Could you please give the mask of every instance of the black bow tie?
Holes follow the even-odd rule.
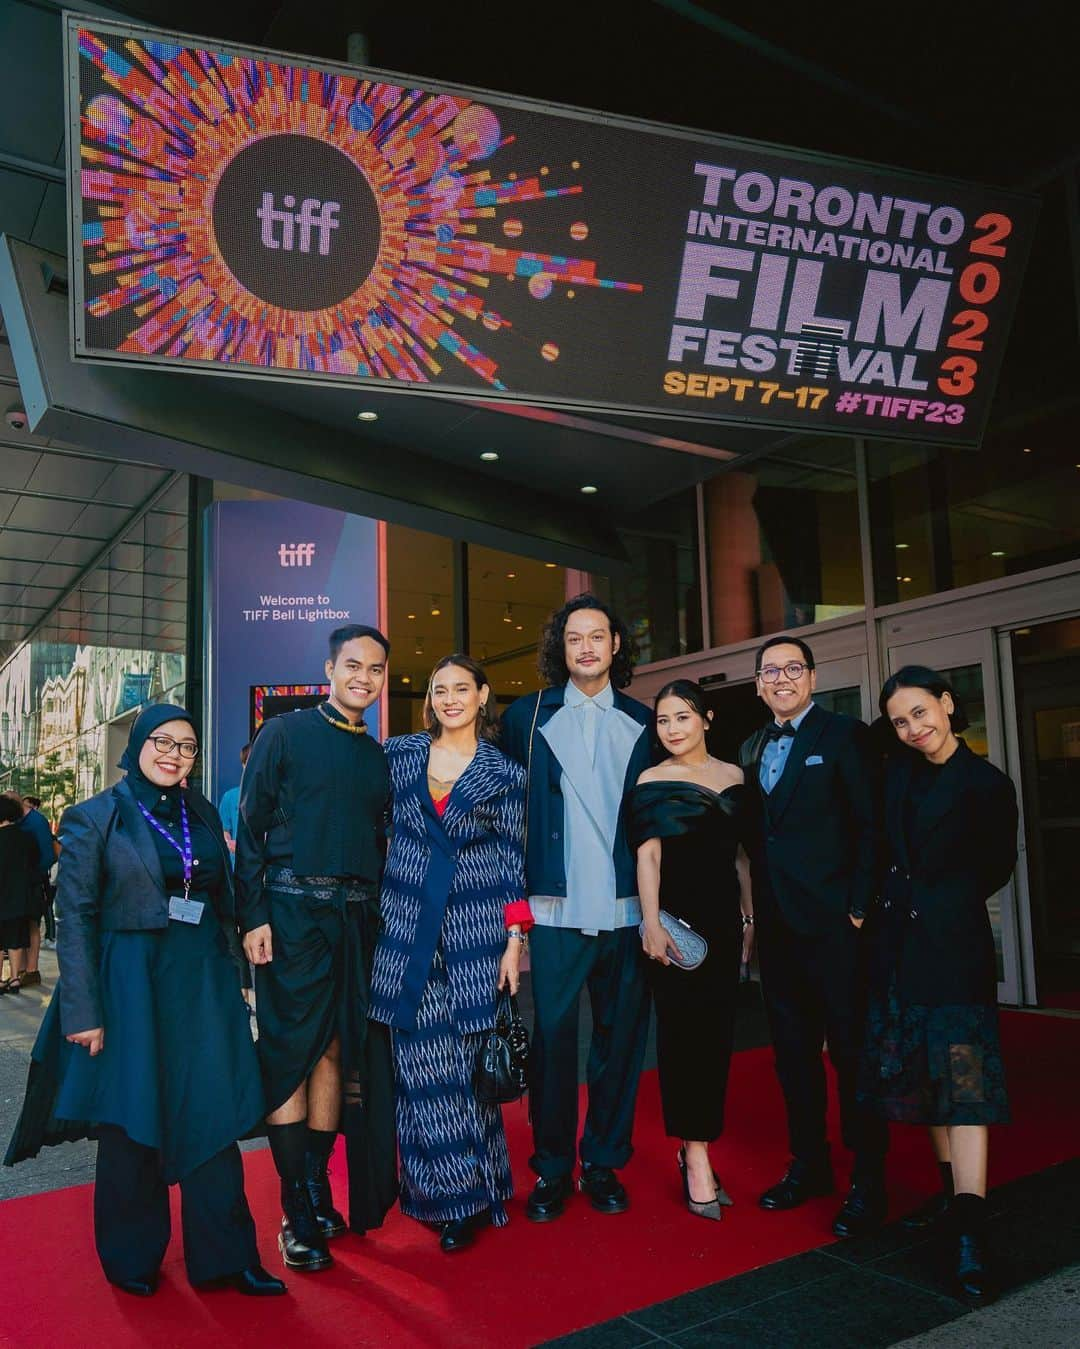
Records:
[[[790,722],[779,724],[772,722],[766,728],[765,733],[767,741],[778,741],[784,737],[794,737],[797,732]]]

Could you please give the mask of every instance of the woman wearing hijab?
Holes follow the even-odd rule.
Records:
[[[180,1183],[185,1259],[189,1279],[197,1286],[229,1286],[256,1297],[283,1293],[284,1285],[261,1268],[236,1140],[256,1129],[266,1109],[242,986],[229,861],[219,817],[205,797],[184,785],[199,750],[192,716],[178,706],[152,705],[136,717],[121,764],[126,778],[64,814],[56,898],[60,979],[34,1049],[26,1102],[6,1159],[7,1165],[36,1154],[41,1145],[93,1134],[98,1140],[94,1211],[96,1247],[108,1281],[136,1296],[154,1294],[170,1233],[168,1185]]]
[[[505,1226],[512,1181],[500,1107],[478,1102],[471,1082],[481,1035],[495,1024],[497,988],[517,993],[521,952],[533,916],[524,895],[523,850],[524,771],[495,746],[496,724],[489,708],[490,689],[482,667],[465,654],[443,658],[433,671],[424,708],[426,732],[390,739],[385,746],[393,785],[393,831],[381,892],[383,923],[373,965],[371,1018],[393,1028],[396,1110],[401,1163],[401,1212],[437,1229],[442,1251],[453,1254],[470,1247],[482,1226]]]

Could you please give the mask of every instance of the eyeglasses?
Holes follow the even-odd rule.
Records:
[[[763,667],[757,671],[758,676],[764,683],[776,683],[779,679],[782,672],[792,681],[796,681],[806,672],[809,667],[803,663],[792,661],[782,667],[774,666]]]
[[[159,753],[166,754],[176,750],[185,758],[193,759],[199,754],[199,748],[197,742],[193,740],[178,742],[167,736],[162,735],[149,737],[150,741]]]

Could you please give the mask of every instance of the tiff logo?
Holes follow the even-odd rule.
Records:
[[[301,253],[311,253],[312,233],[318,232],[318,253],[323,256],[329,255],[331,231],[338,229],[340,222],[337,217],[341,209],[340,202],[305,198],[295,215],[296,197],[290,194],[283,196],[284,210],[275,209],[273,192],[265,191],[262,195],[262,203],[255,213],[261,222],[261,242],[266,249],[293,251],[296,246]],[[280,241],[277,236],[275,226],[280,223],[282,227]],[[295,242],[299,226],[299,243]]]
[[[295,544],[279,544],[279,559],[281,567],[306,566],[311,566],[315,551],[315,544],[311,542]]]

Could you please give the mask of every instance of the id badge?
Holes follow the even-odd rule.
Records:
[[[181,896],[174,895],[169,897],[169,919],[194,925],[199,924],[205,906],[204,902]]]

